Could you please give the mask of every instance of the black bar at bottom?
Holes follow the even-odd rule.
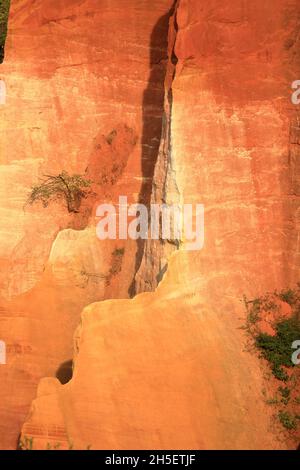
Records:
[[[98,468],[98,466],[109,468],[114,467],[136,469],[148,468],[149,470],[154,469],[158,466],[184,468],[188,469],[203,468],[208,468],[212,465],[223,465],[230,464],[231,468],[241,468],[241,465],[253,465],[258,464],[261,466],[265,464],[271,465],[276,464],[276,466],[281,465],[285,468],[289,464],[293,465],[297,468],[300,461],[300,455],[298,451],[186,451],[182,450],[178,451],[118,451],[114,450],[94,451],[4,451],[0,452],[0,463],[23,465],[27,463],[33,466],[46,463],[55,464],[56,462],[69,464],[73,462],[77,465],[83,464],[88,465],[93,464],[93,468]]]

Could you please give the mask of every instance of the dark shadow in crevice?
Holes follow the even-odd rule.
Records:
[[[168,43],[169,21],[175,11],[177,0],[175,0],[173,5],[169,12],[161,17],[155,25],[150,38],[150,73],[147,87],[144,92],[143,101],[143,129],[141,143],[142,150],[141,157],[142,176],[143,180],[139,196],[139,202],[149,208],[150,204],[152,189],[153,177],[163,130],[165,126],[164,100],[165,96],[165,80],[168,63]],[[135,275],[140,266],[143,256],[145,240],[139,239],[137,242],[137,250],[135,264]],[[135,296],[135,280],[134,278],[129,290],[130,297]]]
[[[21,439],[21,433],[19,433],[18,436],[16,444],[15,450],[22,450],[21,441],[20,443]]]
[[[69,382],[72,378],[73,374],[73,363],[72,359],[61,364],[56,372],[55,377],[62,383],[60,384],[65,384]]]
[[[9,14],[10,2],[9,0],[4,0],[0,2],[0,64],[2,64],[4,60],[4,52],[5,44],[7,33],[7,26]]]

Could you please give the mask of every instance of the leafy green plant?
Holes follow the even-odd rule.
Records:
[[[296,398],[294,400],[296,404],[300,405],[300,396],[296,396],[298,397],[294,397]]]
[[[288,387],[284,387],[280,386],[278,389],[282,397],[281,402],[287,405],[290,399],[290,393],[291,393],[289,388]]]
[[[110,277],[115,275],[119,273],[121,271],[122,263],[122,259],[124,255],[125,251],[124,247],[120,249],[115,249],[112,254],[112,263],[110,271],[109,270]]]
[[[260,316],[259,316],[261,308],[262,299],[258,298],[257,298],[253,300],[248,300],[245,295],[243,298],[245,306],[246,306],[247,314],[247,324],[248,326],[253,325],[259,321],[260,320]]]
[[[10,0],[0,0],[0,63],[4,62],[3,61],[4,55],[4,49],[7,32],[7,24],[10,5]]]
[[[282,290],[278,295],[279,298],[283,301],[287,303],[292,306],[296,303],[298,299],[297,294],[294,289],[284,289],[286,290]]]
[[[256,345],[261,351],[264,358],[270,362],[274,376],[280,380],[284,381],[288,381],[288,374],[284,371],[283,366],[289,368],[294,366],[291,360],[291,346],[293,342],[300,337],[300,322],[295,314],[292,318],[281,321],[275,325],[276,334],[275,336],[271,336],[265,333],[259,333],[255,340]]]
[[[266,400],[266,404],[271,405],[275,405],[279,403],[279,401],[277,397],[273,397],[271,398],[270,398]]]
[[[278,414],[278,417],[281,423],[286,429],[291,430],[295,430],[297,427],[297,423],[295,417],[288,412],[284,411],[280,411]]]
[[[122,257],[124,255],[125,251],[125,249],[123,248],[118,248],[114,250],[113,255],[115,257]]]
[[[82,199],[87,197],[90,193],[89,188],[92,182],[80,175],[70,175],[65,171],[64,171],[57,176],[45,175],[45,177],[40,184],[33,187],[27,201],[28,204],[32,204],[38,201],[42,203],[44,207],[47,207],[51,201],[63,200],[66,204],[69,213],[78,213]]]
[[[268,312],[273,312],[278,311],[278,305],[272,300],[266,299],[263,305],[263,309]]]
[[[257,322],[259,322],[262,318],[261,319],[262,312],[274,312],[278,311],[278,306],[274,300],[274,295],[267,294],[267,295],[253,299],[254,300],[248,300],[244,295],[244,302],[246,307],[247,313],[247,322],[246,329],[253,331],[252,326],[255,326]]]
[[[108,286],[110,283],[113,277],[117,275],[120,271],[121,273],[123,257],[125,253],[125,249],[123,248],[116,248],[112,253],[112,262],[111,267],[106,278],[106,285]]]

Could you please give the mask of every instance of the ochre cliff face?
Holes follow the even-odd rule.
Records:
[[[168,13],[173,2],[166,0],[154,1],[150,12],[147,2],[130,1],[126,6],[110,1],[33,2],[24,0],[16,0],[12,3],[6,51],[6,59],[0,70],[7,87],[7,105],[1,108],[1,162],[4,166],[6,187],[2,196],[3,243],[1,243],[1,257],[8,266],[9,282],[6,274],[1,284],[2,295],[6,297],[25,292],[34,285],[40,277],[49,254],[49,249],[57,231],[71,224],[65,214],[65,208],[46,211],[23,212],[23,206],[30,187],[45,173],[57,174],[62,168],[69,172],[84,173],[95,150],[95,140],[100,135],[107,136],[115,131],[117,126],[125,125],[136,133],[138,141],[134,151],[128,153],[125,171],[116,193],[128,195],[130,200],[137,201],[142,190],[145,198],[149,199],[152,179],[161,133],[164,92],[163,84],[167,60]],[[28,243],[31,250],[28,256]],[[43,235],[36,236],[37,231]]]
[[[89,306],[83,311],[81,324],[75,335],[75,366],[73,378],[68,384],[61,386],[56,379],[45,379],[40,382],[38,393],[22,431],[23,441],[28,437],[33,439],[35,449],[53,448],[59,444],[61,449],[68,449],[71,445],[76,449],[112,449],[245,449],[284,448],[284,443],[279,441],[270,429],[272,410],[264,404],[262,395],[263,379],[257,360],[243,349],[245,339],[239,328],[242,324],[234,315],[234,304],[231,311],[221,312],[214,310],[203,301],[204,281],[195,274],[191,276],[185,259],[178,253],[171,260],[166,276],[155,293],[143,293],[130,300],[111,300]]]
[[[129,202],[139,201],[142,193],[146,201],[150,199],[153,172],[161,136],[164,83],[167,61],[167,42],[169,14],[173,0],[153,0],[150,10],[148,1],[132,0],[126,2],[99,0],[75,1],[50,1],[12,0],[5,60],[0,70],[0,78],[5,81],[7,93],[6,104],[0,107],[0,218],[0,266],[1,319],[0,339],[7,343],[7,365],[0,368],[0,448],[16,448],[18,436],[41,377],[70,374],[70,361],[72,357],[72,338],[83,308],[90,303],[107,298],[127,298],[136,270],[136,242],[100,242],[96,236],[94,215],[98,203],[116,201],[119,195],[126,195]],[[64,206],[56,203],[45,209],[38,205],[24,207],[31,188],[46,174],[56,175],[63,170],[72,173],[87,174],[97,184],[96,195],[82,204],[80,215],[68,214]],[[125,251],[116,269],[113,253],[117,248]]]
[[[255,356],[245,351],[246,336],[240,327],[244,324],[242,294],[251,298],[263,292],[292,284],[297,280],[299,265],[299,160],[298,109],[291,104],[291,83],[299,77],[299,3],[288,0],[260,2],[180,0],[177,4],[175,27],[177,31],[174,52],[177,59],[172,85],[172,108],[169,116],[170,136],[168,152],[158,155],[152,197],[165,180],[167,168],[171,169],[173,184],[163,187],[166,199],[205,204],[205,246],[200,252],[186,252],[184,239],[179,251],[170,257],[166,276],[154,293],[143,293],[130,300],[110,300],[93,304],[83,311],[81,324],[75,335],[75,366],[73,378],[67,385],[61,385],[54,379],[45,379],[40,383],[38,394],[22,432],[23,437],[33,437],[37,449],[60,443],[63,449],[72,444],[76,448],[165,448],[236,449],[286,448],[284,437],[272,422],[272,411],[263,400],[266,371]],[[154,288],[163,250],[149,243],[137,279],[138,286]],[[174,54],[169,55],[169,60],[175,65]],[[149,253],[155,257],[147,261]]]
[[[184,201],[202,200],[206,209],[205,248],[193,262],[205,277],[211,289],[210,297],[215,300],[247,292],[251,296],[277,286],[291,285],[298,280],[299,260],[299,148],[296,144],[299,131],[297,120],[299,109],[291,103],[291,84],[299,74],[299,6],[297,2],[276,1],[243,3],[238,1],[222,4],[211,2],[205,8],[196,1],[181,1],[177,17],[179,30],[176,43],[175,52],[179,60],[173,85],[173,143],[177,182]]]

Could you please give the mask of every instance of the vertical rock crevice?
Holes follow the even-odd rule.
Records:
[[[169,23],[168,36],[167,63],[164,84],[164,105],[161,138],[153,176],[150,204],[178,204],[180,200],[180,195],[176,181],[176,171],[172,153],[172,113],[173,99],[172,86],[176,72],[177,58],[175,54],[175,47],[178,27],[177,26],[177,10],[180,3],[176,0],[170,14]],[[168,258],[172,252],[179,248],[180,240],[165,240],[161,237],[157,240],[147,239],[143,246],[142,256],[135,277],[131,294],[137,294],[143,292],[155,290],[167,269]]]
[[[136,271],[132,261],[135,250],[135,242],[126,246],[120,280],[116,275],[110,286],[106,286],[106,280],[111,271],[112,256],[116,247],[98,241],[94,224],[83,230],[90,213],[90,201],[86,200],[82,207],[86,220],[66,220],[64,208],[53,206],[46,211],[35,208],[25,216],[21,205],[28,190],[45,168],[49,174],[55,174],[63,169],[81,175],[88,164],[91,175],[97,170],[98,156],[102,156],[100,164],[104,173],[112,171],[114,163],[118,163],[117,172],[110,176],[118,179],[113,191],[109,182],[102,185],[108,199],[115,201],[119,194],[126,194],[134,200],[146,171],[141,172],[139,147],[131,156],[131,131],[118,130],[118,123],[134,128],[145,144],[148,130],[149,141],[142,151],[143,156],[157,157],[160,139],[164,93],[163,85],[167,63],[167,35],[170,7],[174,0],[158,0],[151,9],[148,3],[131,0],[120,6],[120,2],[67,1],[60,4],[49,1],[32,3],[23,1],[12,3],[9,32],[10,38],[6,44],[6,56],[2,71],[9,91],[9,99],[1,111],[3,115],[1,131],[2,172],[3,182],[1,196],[3,213],[10,214],[2,228],[2,271],[5,281],[9,277],[10,293],[15,296],[8,307],[4,301],[2,337],[21,352],[11,352],[7,368],[1,370],[5,376],[5,386],[2,391],[1,424],[1,448],[14,448],[17,434],[26,414],[40,377],[56,375],[64,383],[70,376],[69,359],[72,355],[72,338],[80,313],[84,306],[107,297],[126,297],[129,285]],[[159,24],[151,55],[151,89],[148,85],[149,69],[149,41],[154,25],[164,14],[164,22]],[[96,137],[96,147],[112,128],[114,130],[102,147],[105,152],[86,144]],[[152,158],[148,181],[150,199],[154,162]],[[13,395],[8,392],[17,381],[19,392]],[[60,236],[52,247],[52,238],[58,228]],[[143,97],[146,110],[141,111]],[[48,263],[49,251],[52,259]],[[143,95],[146,87],[148,95]]]

